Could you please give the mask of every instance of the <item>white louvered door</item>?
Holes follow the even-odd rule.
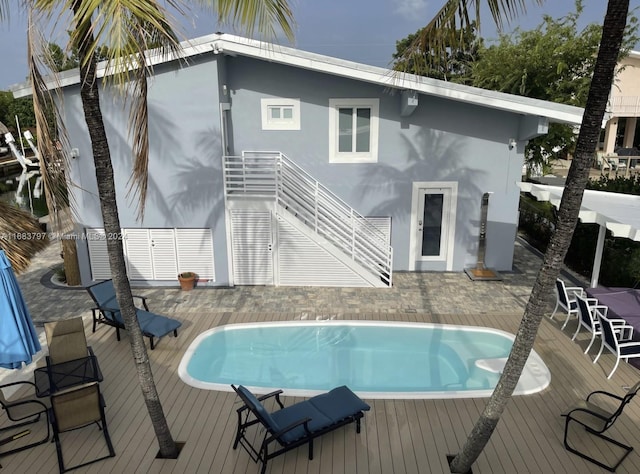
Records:
[[[149,231],[151,258],[153,269],[153,280],[176,280],[178,272],[175,232],[174,229],[150,229]]]
[[[128,275],[131,280],[177,281],[178,272],[189,271],[196,273],[200,280],[215,281],[213,245],[212,233],[210,229],[181,229],[155,228],[153,229],[122,229],[123,245]],[[111,279],[104,229],[86,229],[92,280]]]
[[[111,274],[107,249],[106,239],[106,235],[103,229],[91,229],[87,228],[85,233],[87,240],[91,273],[92,280],[103,280],[111,278]]]
[[[154,280],[154,273],[150,241],[148,229],[122,229],[125,257],[126,255],[127,274],[131,280]]]
[[[272,212],[268,210],[234,209],[230,211],[231,216],[234,283],[238,285],[274,285],[273,247],[273,235]]]
[[[187,271],[194,272],[200,280],[204,279],[212,281],[215,281],[213,246],[213,239],[211,229],[176,229],[175,233],[177,269],[178,273]]]

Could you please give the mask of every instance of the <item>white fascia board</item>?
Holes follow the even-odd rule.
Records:
[[[467,86],[447,82],[318,54],[228,34],[213,34],[180,43],[182,54],[160,54],[158,50],[149,51],[146,62],[151,66],[179,59],[186,59],[190,57],[208,53],[230,53],[324,73],[381,85],[386,87],[403,90],[414,90],[420,93],[520,114],[546,117],[553,121],[572,124],[580,124],[584,110],[581,108]],[[59,74],[57,81],[53,80],[47,81],[50,88],[71,86],[80,82],[78,69]],[[31,94],[31,86],[26,83],[11,87],[14,97],[23,97]],[[97,76],[102,77],[108,72],[102,62],[98,67]]]

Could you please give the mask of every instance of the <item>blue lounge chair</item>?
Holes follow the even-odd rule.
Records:
[[[116,298],[112,280],[106,280],[88,287],[87,290],[96,304],[96,308],[92,308],[93,318],[93,332],[95,332],[98,323],[106,324],[116,328],[117,341],[120,341],[120,329],[125,329],[124,321]],[[144,310],[136,307],[136,314],[142,331],[145,336],[150,338],[150,346],[153,351],[154,347],[154,337],[158,339],[172,332],[177,338],[177,329],[183,324],[176,320],[150,312],[144,296],[133,296],[141,300]]]
[[[245,405],[238,409],[238,426],[233,448],[234,450],[240,443],[255,462],[262,462],[262,474],[266,471],[267,461],[294,448],[307,444],[309,451],[308,459],[313,460],[313,439],[347,424],[356,422],[356,432],[360,433],[361,419],[371,407],[358,397],[346,386],[337,387],[328,392],[290,406],[285,408],[280,399],[281,389],[256,398],[245,386],[232,386]],[[245,436],[248,428],[259,423],[266,430],[260,447],[256,449],[250,441],[254,436]],[[280,409],[270,414],[261,403],[273,396]]]

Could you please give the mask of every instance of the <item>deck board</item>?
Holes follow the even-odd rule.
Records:
[[[234,473],[259,472],[259,468],[242,449],[232,450],[238,403],[234,393],[199,390],[183,384],[176,373],[180,358],[194,337],[225,319],[232,323],[253,321],[292,320],[301,313],[210,313],[182,311],[175,316],[185,322],[177,337],[164,337],[149,355],[161,399],[174,439],[186,443],[178,460],[155,460],[158,449],[137,381],[126,332],[118,343],[113,328],[100,326],[95,334],[91,332],[90,318],[85,318],[87,337],[99,360],[105,379],[101,387],[107,403],[106,413],[117,456],[77,471],[106,474],[128,472],[180,473],[191,472]],[[564,421],[560,413],[593,390],[601,389],[621,394],[638,379],[638,369],[622,363],[610,381],[605,378],[614,361],[612,354],[604,354],[596,365],[591,363],[598,349],[592,348],[589,355],[582,354],[590,336],[585,332],[578,335],[576,342],[570,341],[576,326],[560,331],[558,322],[545,319],[541,324],[535,348],[553,373],[550,387],[538,394],[514,397],[509,403],[488,445],[474,465],[474,473],[519,472],[602,472],[597,467],[565,451],[562,444]],[[456,453],[462,446],[472,426],[484,407],[485,399],[457,400],[367,400],[373,409],[364,416],[360,435],[351,424],[315,441],[315,460],[308,461],[306,448],[302,447],[270,462],[269,473],[303,473],[308,474],[343,473],[367,474],[447,472],[446,455]],[[364,313],[338,314],[341,319],[360,319],[414,321],[435,321],[454,324],[486,325],[513,332],[518,328],[520,314],[431,315],[422,313]],[[57,472],[55,448],[50,442],[27,451],[1,458],[4,473]],[[99,431],[88,434],[83,430],[65,435],[63,446],[69,455],[83,458],[88,451],[105,448]],[[633,445],[640,425],[640,404],[634,402],[628,406],[610,434]],[[589,438],[581,431],[573,438],[607,459],[616,454],[611,448]],[[616,472],[640,472],[640,455],[634,451]],[[34,435],[42,431],[43,424],[34,425]],[[284,397],[286,405],[301,399]],[[315,313],[308,313],[307,318],[315,319]],[[0,426],[7,420],[0,417]]]

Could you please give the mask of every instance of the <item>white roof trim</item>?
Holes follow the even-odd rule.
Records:
[[[553,121],[572,124],[581,124],[583,109],[577,107],[456,84],[411,74],[400,73],[392,70],[304,51],[227,34],[213,34],[180,43],[183,50],[179,57],[184,59],[203,54],[213,54],[230,53],[269,61],[309,70],[377,84],[390,88],[403,90],[410,89],[425,94],[520,114],[546,117]],[[52,79],[49,83],[49,87],[63,87],[79,84],[80,78],[78,69],[59,73],[57,82]],[[171,56],[156,54],[151,50],[148,59],[149,65],[157,65],[178,59],[176,55]],[[31,88],[28,82],[11,87],[15,97],[23,97],[31,94]],[[98,77],[104,76],[107,71],[103,65],[99,65]]]

